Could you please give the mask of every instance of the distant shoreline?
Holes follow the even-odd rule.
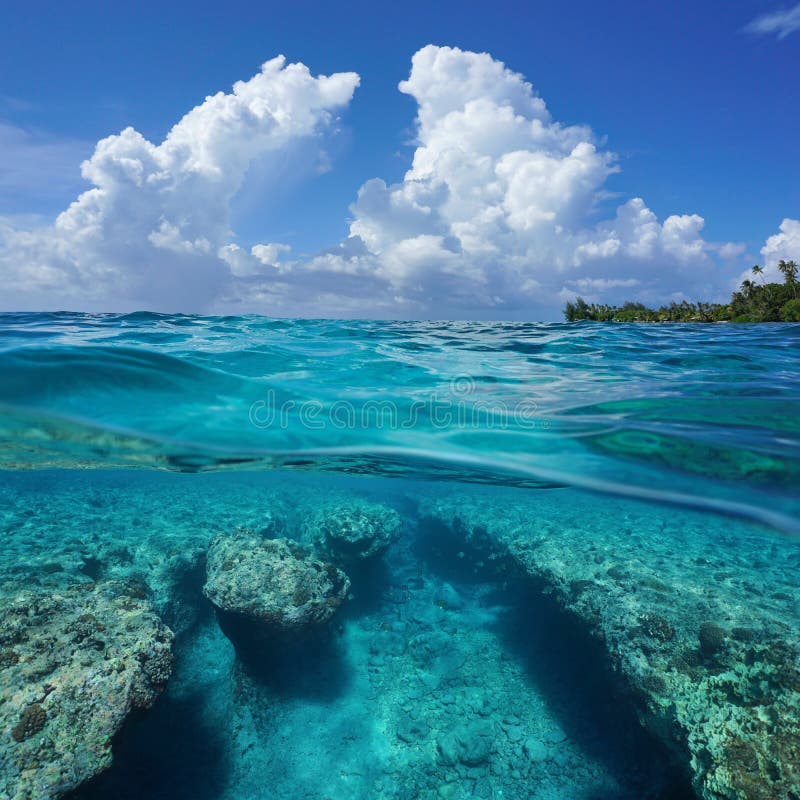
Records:
[[[717,322],[748,323],[773,322],[800,322],[800,302],[797,263],[781,260],[778,264],[778,270],[784,275],[784,283],[763,283],[763,268],[756,264],[752,269],[753,280],[745,279],[728,304],[680,301],[654,309],[637,302],[629,301],[620,306],[603,304],[588,303],[580,296],[566,303],[563,314],[566,321],[571,322],[586,320],[600,322],[641,322],[645,323],[682,322],[710,323]],[[756,282],[761,277],[762,283]]]

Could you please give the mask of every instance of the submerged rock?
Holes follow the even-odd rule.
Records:
[[[396,730],[398,738],[402,741],[409,744],[413,744],[421,742],[425,737],[429,730],[429,726],[425,720],[416,719],[405,713],[398,721]]]
[[[464,600],[456,589],[451,584],[444,582],[434,595],[434,603],[441,608],[452,611],[459,610],[464,607]]]
[[[721,627],[712,622],[704,622],[700,627],[698,637],[701,653],[706,658],[711,658],[721,651],[724,646],[725,640],[725,632]]]
[[[540,763],[545,761],[551,757],[551,751],[545,743],[534,737],[530,737],[523,743],[523,749],[526,756],[534,763]]]
[[[314,558],[300,546],[286,539],[270,539],[245,529],[239,529],[233,533],[219,535],[212,541],[207,558],[207,579],[203,589],[205,595],[219,611],[252,621],[266,630],[277,632],[295,631],[327,622],[346,598],[351,584],[348,577],[337,567]]]
[[[486,763],[494,749],[493,729],[491,723],[484,721],[478,721],[458,726],[442,735],[437,741],[437,746],[441,762],[446,765],[463,764],[467,766],[477,766]]]
[[[501,554],[510,554],[543,592],[552,595],[602,643],[622,686],[626,686],[643,724],[675,754],[677,764],[689,772],[696,795],[703,800],[796,800],[800,795],[800,625],[796,612],[800,596],[792,543],[770,542],[771,572],[750,569],[749,563],[765,547],[764,537],[726,521],[727,547],[720,548],[706,535],[707,518],[687,514],[665,534],[655,521],[629,507],[619,518],[599,519],[595,505],[547,499],[509,504],[439,494],[421,501],[422,516],[468,539],[478,535],[489,538]],[[645,579],[657,569],[674,591],[666,593]],[[526,742],[524,747],[533,761],[545,757],[543,750]],[[707,571],[711,557],[726,581],[717,580]],[[751,591],[757,581],[768,584],[772,593]],[[441,753],[453,758],[450,738]],[[590,531],[584,520],[594,520]]]
[[[56,588],[10,591],[0,602],[0,752],[0,797],[16,800],[59,798],[111,765],[111,741],[132,710],[149,708],[164,687],[172,670],[172,633],[156,615],[148,602],[130,595],[124,582],[68,584]]]
[[[345,501],[325,504],[306,522],[306,536],[318,550],[335,561],[345,562],[370,559],[380,554],[400,535],[402,524],[399,514],[389,506],[356,498]]]

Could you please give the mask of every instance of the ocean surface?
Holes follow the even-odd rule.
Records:
[[[0,798],[184,798],[194,800],[409,798],[790,800],[800,790],[800,324],[688,325],[334,321],[148,314],[109,315],[0,313],[0,618]],[[304,566],[316,561],[347,575],[347,590],[325,596],[326,619],[289,626],[279,610],[255,620],[251,609],[289,575],[262,571],[273,540],[287,540]],[[214,571],[212,551],[238,541],[247,549]],[[170,647],[173,663],[154,677],[152,648]],[[316,602],[292,584],[297,614]],[[225,603],[209,586],[230,580]]]

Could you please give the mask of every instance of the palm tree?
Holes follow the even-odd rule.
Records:
[[[797,298],[797,285],[798,265],[793,261],[780,260],[778,264],[779,271],[784,275],[786,285],[792,288],[794,297]]]
[[[773,291],[771,283],[765,283],[763,278],[764,268],[757,264],[752,267],[751,271],[753,275],[761,278],[761,285],[766,293],[766,304],[767,306],[771,304],[773,299]]]

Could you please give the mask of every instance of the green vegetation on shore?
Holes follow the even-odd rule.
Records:
[[[626,302],[622,306],[588,303],[580,297],[566,303],[564,314],[566,321],[589,320],[603,322],[717,322],[721,321],[738,322],[800,322],[800,299],[798,295],[798,265],[793,261],[780,260],[778,267],[784,278],[784,284],[756,282],[763,276],[763,268],[757,265],[752,268],[753,280],[747,279],[743,281],[739,290],[733,294],[728,304],[694,303],[684,301],[655,309],[649,308],[640,303]]]

